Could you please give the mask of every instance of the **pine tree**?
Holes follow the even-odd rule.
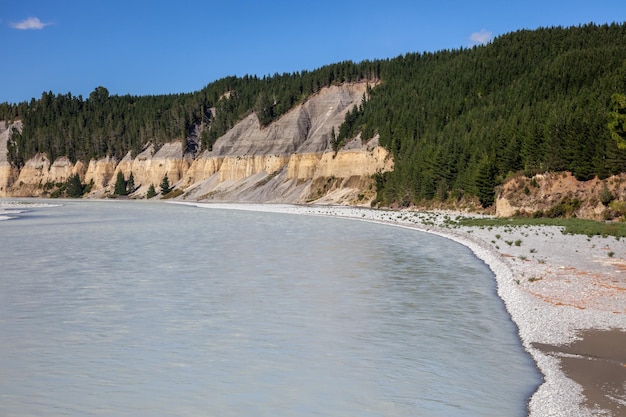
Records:
[[[271,98],[267,93],[261,92],[258,96],[254,107],[254,111],[258,119],[261,126],[264,127],[270,124],[274,117],[274,106],[273,102]]]
[[[149,188],[147,192],[146,197],[148,199],[150,199],[156,196],[157,193],[156,192],[155,188],[153,184],[150,184]]]
[[[131,194],[135,189],[135,185],[133,173],[131,172],[128,180],[126,186],[126,194]]]
[[[476,186],[478,193],[478,197],[482,206],[487,207],[493,204],[495,199],[495,190],[496,180],[495,182],[496,168],[492,159],[484,155],[478,166],[476,177]]]
[[[163,195],[164,195],[168,194],[171,190],[169,180],[167,175],[166,173],[160,185],[161,193]]]
[[[78,174],[74,174],[67,179],[66,184],[66,193],[68,197],[73,198],[78,198],[82,197],[83,193],[84,193],[85,187],[82,183]]]
[[[608,125],[611,136],[616,142],[619,149],[626,149],[626,95],[616,93],[611,96],[612,111],[609,114],[609,121]]]
[[[124,175],[121,171],[118,171],[114,190],[114,194],[119,195],[127,195],[127,184]]]

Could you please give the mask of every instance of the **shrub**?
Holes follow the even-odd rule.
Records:
[[[183,194],[184,192],[184,191],[180,189],[175,189],[177,190],[172,190],[168,193],[167,194],[162,196],[163,199],[169,199],[177,197]]]
[[[599,196],[600,200],[604,206],[609,206],[609,205],[614,198],[613,194],[612,194],[605,183],[602,190],[600,192]]]
[[[611,217],[614,218],[625,217],[626,215],[626,202],[624,201],[616,200],[612,200],[609,204],[609,208],[611,212]]]
[[[575,211],[579,209],[581,205],[581,201],[576,198],[564,197],[558,204],[552,207],[544,212],[545,217],[553,218],[564,217],[569,217],[573,215]]]

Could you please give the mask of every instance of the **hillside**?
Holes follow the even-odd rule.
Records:
[[[466,201],[479,201],[485,208],[506,197],[507,183],[521,175],[528,180],[548,172],[570,172],[576,181],[604,180],[626,171],[626,25],[618,24],[524,30],[500,36],[488,45],[429,53],[411,53],[391,59],[332,64],[314,71],[263,77],[227,77],[191,94],[147,97],[110,96],[104,87],[97,88],[87,99],[48,92],[28,103],[0,104],[0,120],[21,121],[23,128],[7,138],[7,164],[21,176],[26,172],[74,170],[84,164],[84,184],[94,179],[93,192],[107,188],[120,168],[127,179],[131,172],[142,193],[150,183],[157,187],[164,172],[188,198],[219,198],[241,201],[272,201],[283,192],[282,201],[311,201],[346,183],[331,178],[347,178],[341,172],[352,148],[384,150],[393,158],[393,170],[378,160],[369,169],[359,170],[365,162],[353,160],[358,177],[374,174],[375,188],[363,181],[350,193],[364,196],[366,190],[377,192],[373,204],[386,206],[453,205]],[[326,119],[317,113],[316,97],[358,84],[359,91],[334,103],[343,110]],[[9,194],[43,194],[56,188],[47,180],[38,185],[16,179]],[[291,160],[292,155],[326,155],[323,181],[301,167],[314,162]],[[281,189],[286,182],[296,179],[318,184],[306,192]],[[150,164],[150,174],[141,173],[138,162],[173,158],[180,162]],[[269,176],[243,184],[241,171],[249,178],[262,172]],[[220,181],[208,180],[220,171]],[[264,192],[254,191],[262,181]],[[511,207],[533,206],[516,202]],[[232,187],[218,188],[229,180]],[[614,192],[614,199],[620,200],[620,193]]]
[[[152,143],[136,155],[129,151],[121,160],[110,157],[74,162],[63,156],[51,161],[46,154],[37,154],[18,169],[0,161],[0,196],[54,196],[72,176],[78,175],[83,183],[90,184],[89,196],[99,198],[114,195],[118,173],[127,181],[132,173],[134,186],[129,195],[136,198],[145,197],[151,185],[158,189],[165,175],[178,191],[178,198],[202,201],[243,201],[297,203],[315,202],[369,205],[375,196],[372,175],[393,168],[393,162],[386,150],[379,146],[376,138],[364,144],[357,140],[337,153],[331,149],[330,133],[342,123],[346,113],[361,101],[366,89],[365,82],[325,88],[266,127],[262,127],[253,113],[242,120],[214,143],[211,150],[205,149],[192,158],[186,153],[183,140],[163,144],[158,150]],[[8,142],[8,129],[0,137],[0,148]]]

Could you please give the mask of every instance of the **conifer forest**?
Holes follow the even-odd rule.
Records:
[[[476,196],[485,207],[493,203],[495,187],[510,176],[521,172],[527,175],[549,171],[570,171],[579,181],[626,172],[626,24],[608,25],[586,25],[567,28],[555,27],[516,31],[496,38],[487,45],[406,55],[356,63],[348,61],[327,65],[315,70],[264,76],[249,75],[219,79],[197,92],[154,96],[111,95],[105,87],[98,87],[86,97],[46,92],[29,102],[0,104],[0,120],[22,121],[22,132],[14,131],[8,147],[8,160],[19,168],[36,153],[45,153],[52,160],[64,155],[73,161],[111,156],[120,159],[128,152],[139,153],[149,142],[157,146],[173,140],[184,140],[190,153],[211,148],[214,141],[253,111],[264,127],[326,86],[354,82],[369,82],[368,90],[360,105],[350,111],[334,136],[331,145],[337,149],[359,134],[363,141],[379,135],[379,142],[394,155],[394,171],[376,175],[377,204],[403,206],[427,200]]]

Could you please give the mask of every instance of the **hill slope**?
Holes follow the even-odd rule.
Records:
[[[262,127],[254,113],[242,120],[214,143],[211,150],[205,150],[192,157],[185,153],[185,143],[181,141],[166,143],[157,150],[152,144],[136,155],[129,151],[120,161],[110,157],[73,162],[66,157],[60,157],[51,162],[46,154],[39,154],[28,160],[18,171],[5,163],[6,172],[4,176],[0,173],[0,196],[54,195],[62,184],[75,174],[85,183],[92,183],[90,194],[93,198],[113,195],[118,172],[128,181],[132,173],[134,185],[131,196],[144,197],[151,185],[157,187],[166,175],[178,191],[179,198],[199,200],[274,202],[294,203],[319,202],[369,205],[375,196],[372,175],[391,169],[394,164],[388,153],[374,138],[364,145],[357,139],[348,147],[338,152],[333,151],[330,144],[331,132],[341,124],[347,112],[360,102],[366,89],[365,83],[326,87],[267,127]],[[0,147],[8,142],[8,131],[4,131]]]
[[[331,148],[340,149],[359,135],[365,142],[375,138],[394,157],[394,170],[376,175],[377,204],[406,206],[436,200],[450,205],[467,197],[489,207],[496,199],[496,188],[520,171],[529,177],[546,172],[570,171],[578,181],[606,178],[626,170],[626,24],[523,30],[499,37],[486,46],[421,54],[415,53],[384,60],[333,64],[314,71],[265,77],[226,77],[193,94],[147,97],[111,96],[100,86],[87,99],[43,93],[41,99],[15,105],[0,104],[0,119],[23,121],[23,131],[8,142],[7,159],[14,168],[25,170],[29,159],[44,153],[50,162],[65,156],[68,163],[129,159],[126,154],[159,157],[154,151],[175,140],[181,142],[181,168],[170,171],[175,178],[182,178],[183,166],[202,160],[201,155],[247,158],[277,154],[320,152],[325,149],[321,140],[308,138],[317,128],[302,112],[293,111],[325,88],[366,81],[361,101],[352,97],[342,121],[319,121]],[[292,121],[287,129],[275,123],[285,117]],[[252,144],[263,141],[263,149]],[[232,193],[230,198],[244,198]]]

